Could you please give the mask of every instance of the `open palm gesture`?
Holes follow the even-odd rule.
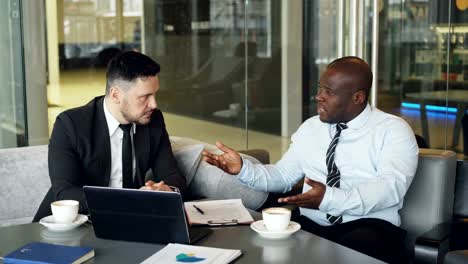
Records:
[[[242,167],[242,160],[240,154],[236,151],[226,146],[220,142],[216,142],[216,146],[224,153],[220,155],[210,153],[204,150],[203,155],[203,159],[210,164],[216,166],[221,169],[227,173],[234,175],[238,174]]]

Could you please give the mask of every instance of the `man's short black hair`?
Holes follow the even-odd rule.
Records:
[[[153,60],[149,57],[141,53],[133,51],[128,51],[120,54],[113,58],[109,63],[107,69],[106,80],[107,78],[106,87],[106,95],[108,94],[111,86],[117,81],[121,81],[132,82],[139,78],[143,78],[155,76],[160,72],[160,65]]]

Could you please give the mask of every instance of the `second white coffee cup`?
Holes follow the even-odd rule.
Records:
[[[271,207],[273,208],[269,208],[262,210],[262,213],[263,221],[268,231],[282,231],[286,230],[289,224],[291,216],[291,212],[289,209],[280,207]]]
[[[77,217],[78,213],[79,206],[79,202],[75,200],[60,200],[51,203],[51,207],[52,213],[56,222],[58,223],[62,223],[67,224],[72,223],[75,218]]]

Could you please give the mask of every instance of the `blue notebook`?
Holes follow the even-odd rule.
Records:
[[[81,263],[93,257],[94,257],[94,249],[89,247],[68,246],[37,242],[30,243],[10,253],[3,257],[3,262],[6,264],[14,263],[29,264],[64,264],[68,263],[75,264]]]

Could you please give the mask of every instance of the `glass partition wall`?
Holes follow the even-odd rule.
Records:
[[[280,51],[280,1],[269,1],[265,0],[249,1],[217,0],[219,1],[145,1],[145,16],[144,29],[145,35],[144,52],[159,61],[162,65],[161,80],[162,84],[159,94],[160,108],[166,112],[233,127],[241,129],[238,136],[245,137],[243,129],[248,127],[258,131],[279,135],[280,125],[281,60]],[[188,135],[190,131],[180,131]],[[223,134],[215,135],[222,138]]]
[[[302,121],[316,114],[314,98],[318,79],[325,66],[334,59],[346,55],[356,55],[371,63],[376,60],[376,78],[372,104],[383,110],[397,115],[407,120],[416,134],[422,136],[429,147],[455,150],[461,154],[468,149],[464,146],[462,122],[468,122],[466,116],[468,69],[468,21],[466,8],[461,1],[411,0],[372,0],[294,1],[280,0],[147,0],[141,1],[119,0],[58,0],[56,13],[58,48],[59,90],[48,113],[57,113],[65,109],[84,104],[93,97],[104,93],[104,68],[109,59],[121,50],[138,50],[152,57],[161,64],[161,88],[157,97],[159,105],[165,116],[170,135],[189,137],[213,143],[218,139],[238,149],[249,148],[266,148],[272,152],[272,160],[276,162],[287,147],[289,137]],[[379,21],[378,30],[373,36],[374,9]],[[299,70],[291,70],[291,63],[303,63]],[[299,83],[290,78],[296,74],[300,77]],[[51,124],[56,117],[48,116]],[[290,52],[299,52],[299,58]],[[295,20],[302,11],[302,18]],[[295,47],[293,41],[301,42]]]
[[[468,147],[463,145],[467,135],[463,138],[462,122],[466,122],[464,132],[468,134],[468,120],[466,116],[466,106],[468,102],[468,54],[468,10],[463,1],[431,1],[385,1],[379,16],[381,20],[379,34],[379,95],[378,106],[385,111],[392,112],[406,119],[412,127],[415,133],[423,136],[428,146],[432,148],[450,149],[468,156]]]
[[[304,82],[310,84],[309,89],[305,89],[304,108],[305,118],[315,115],[313,104],[316,89],[315,85],[325,65],[338,57],[349,55],[356,55],[366,60],[371,65],[373,61],[372,48],[376,48],[377,61],[375,81],[376,91],[374,104],[382,110],[404,118],[414,130],[415,134],[421,136],[421,146],[453,150],[460,153],[460,157],[466,157],[468,150],[467,140],[468,134],[468,118],[466,114],[466,107],[468,103],[468,8],[462,1],[413,0],[407,1],[397,0],[375,1],[371,0],[331,1],[304,1],[304,41]],[[372,41],[374,10],[378,11],[378,33],[376,42]],[[307,105],[307,98],[311,103]]]
[[[21,20],[22,18],[21,1],[8,0],[10,1],[0,1],[0,28],[0,49],[3,51],[0,56],[3,63],[0,72],[0,80],[1,84],[0,89],[0,148],[9,148],[27,145],[28,140],[26,122],[26,102],[24,72],[22,33]]]
[[[211,143],[219,140],[237,149],[255,148],[265,148],[271,151],[273,161],[280,159],[282,146],[288,145],[288,139],[281,137],[281,80],[282,60],[281,28],[282,6],[288,1],[255,0],[65,0],[59,0],[56,5],[55,16],[48,14],[48,19],[56,19],[58,46],[58,62],[50,61],[59,73],[59,78],[49,85],[49,90],[55,90],[53,103],[49,109],[49,125],[51,130],[56,115],[64,110],[84,104],[94,97],[105,93],[105,67],[108,61],[119,52],[125,50],[137,50],[155,59],[161,66],[160,80],[161,84],[157,97],[159,107],[164,113],[170,135],[188,137]],[[49,26],[48,31],[55,29]]]

